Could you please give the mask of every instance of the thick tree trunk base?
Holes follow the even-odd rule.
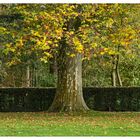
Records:
[[[77,95],[80,97],[75,97],[73,98],[74,94],[73,96],[72,94],[72,97],[67,97],[62,93],[55,93],[58,95],[56,95],[54,100],[51,106],[48,111],[49,112],[84,112],[89,110],[89,109],[85,103],[84,99],[83,99],[82,95]],[[72,98],[74,99],[72,100],[68,100],[71,98]]]
[[[55,97],[53,102],[51,106],[48,111],[51,112],[71,112],[84,111],[89,110],[83,98],[82,85],[82,55],[76,52],[74,57],[67,56],[67,52],[71,51],[71,47],[66,44],[64,40],[61,44],[63,45],[60,47],[58,59],[58,76],[57,89]]]

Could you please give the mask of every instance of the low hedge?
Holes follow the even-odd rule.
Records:
[[[24,112],[33,111],[44,111],[48,109],[48,108],[51,104],[53,100],[55,93],[56,88],[0,88],[0,111],[8,112],[10,111],[15,112],[26,111]]]
[[[84,88],[84,98],[86,102],[89,107],[90,108],[99,111],[140,111],[140,87],[106,87],[104,88]]]
[[[94,110],[101,111],[140,111],[140,87],[121,87],[117,88],[111,87],[100,88],[90,87],[85,87],[87,88],[83,88],[83,91],[84,99],[89,108]],[[0,111],[3,112],[17,112],[26,111],[24,112],[33,111],[45,111],[48,109],[52,102],[55,95],[56,89],[54,88],[0,88]]]

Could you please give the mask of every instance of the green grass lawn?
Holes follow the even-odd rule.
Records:
[[[0,136],[140,136],[140,113],[132,112],[100,112],[91,111],[83,114],[78,114],[70,115],[62,113],[48,113],[44,112],[28,113],[0,113]]]

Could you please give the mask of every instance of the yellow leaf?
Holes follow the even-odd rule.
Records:
[[[44,52],[44,53],[46,56],[47,57],[51,58],[52,56],[53,55],[47,52]]]
[[[111,50],[107,53],[109,53],[109,55],[115,55],[115,51]]]
[[[68,29],[64,27],[63,30],[67,30]]]
[[[6,31],[6,28],[2,27],[0,27],[0,33],[2,33]]]
[[[44,44],[42,47],[42,50],[46,50],[50,49],[50,46]]]
[[[92,55],[95,57],[97,57],[97,55],[95,54]]]
[[[93,43],[91,47],[94,48],[98,47],[97,46],[97,43]]]
[[[70,35],[74,34],[74,31],[70,31]]]
[[[47,41],[47,43],[52,44],[52,41],[48,40],[50,41]]]
[[[112,25],[114,22],[112,18],[108,18],[110,19],[106,22],[106,27],[112,27]]]
[[[106,51],[110,50],[108,48],[104,48],[104,51],[108,52]]]
[[[78,38],[74,37],[76,38],[73,38],[73,42],[76,47],[76,50],[81,53],[82,52],[84,47],[83,46],[80,42]]]
[[[45,63],[49,62],[46,60],[48,59],[43,58],[40,58],[41,61]]]
[[[76,55],[74,54],[70,54],[70,57],[74,57]]]
[[[104,52],[100,52],[101,55],[104,55],[106,53]]]
[[[78,52],[82,52],[83,51],[83,47],[84,46],[80,45],[76,47],[76,49]]]

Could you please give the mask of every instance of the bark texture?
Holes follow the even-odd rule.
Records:
[[[30,69],[29,65],[27,65],[26,72],[26,87],[30,87]]]
[[[115,56],[113,56],[113,60],[112,65],[113,63],[112,72],[112,86],[116,87],[116,69]]]
[[[113,65],[112,70],[112,86],[116,87],[118,82],[119,87],[120,86],[122,86],[122,82],[119,72],[119,67],[120,55],[118,54],[115,56],[114,54],[112,64]],[[118,46],[118,53],[120,50],[120,46]]]
[[[82,85],[82,58],[81,54],[77,53],[76,52],[74,57],[72,57],[68,56],[67,53],[72,51],[70,46],[69,46],[63,41],[60,46],[59,51],[58,59],[57,65],[58,63],[58,76],[57,89],[55,97],[53,102],[51,106],[48,111],[53,112],[59,112],[63,111],[64,112],[83,111],[88,110],[88,107],[87,107],[83,98]]]

